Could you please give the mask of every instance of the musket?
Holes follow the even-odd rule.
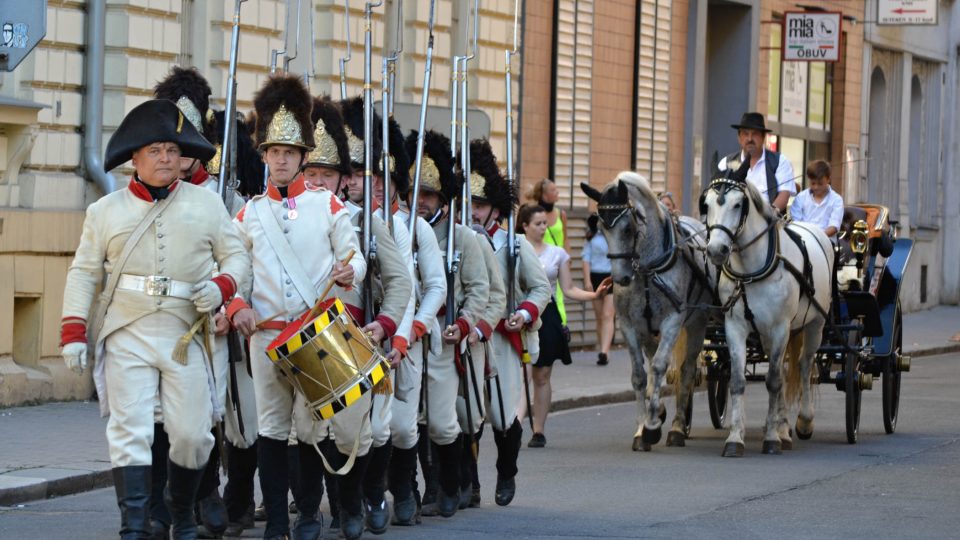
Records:
[[[224,118],[224,131],[221,146],[221,167],[218,180],[218,193],[230,212],[229,204],[239,182],[237,178],[236,113],[237,89],[237,81],[236,76],[237,68],[241,5],[245,0],[236,0],[232,25],[231,46],[229,65],[229,76]]]
[[[350,11],[349,0],[344,0],[345,16],[346,51],[346,56],[339,59],[340,88],[341,100],[347,99],[346,75],[345,64],[352,59],[352,53],[350,31]]]
[[[381,114],[382,144],[383,198],[383,207],[384,221],[388,231],[393,234],[391,184],[390,161],[390,120],[392,116],[392,108],[395,77],[395,64],[403,47],[402,34],[402,0],[397,0],[397,46],[389,56],[385,56],[382,60],[382,89],[381,100],[382,110]]]
[[[507,173],[508,186],[512,194],[517,192],[513,145],[514,141],[513,122],[512,79],[512,57],[519,53],[518,39],[519,13],[519,0],[515,0],[515,9],[513,43],[513,50],[505,50],[506,131]],[[519,254],[519,244],[517,240],[515,229],[515,213],[511,211],[507,219],[507,313],[512,314],[516,311],[517,305],[515,282],[517,261]],[[521,369],[523,374],[524,392],[531,430],[533,430],[533,414],[531,402],[529,375],[521,357]],[[521,344],[524,337],[521,333]],[[525,353],[525,343],[523,347]]]
[[[363,194],[362,249],[370,265],[375,252],[371,229],[372,223],[372,201],[373,165],[372,161],[373,145],[373,93],[371,80],[372,48],[372,8],[383,6],[383,0],[375,3],[367,2],[365,6],[364,62],[363,112],[364,130],[364,173]],[[373,319],[372,272],[367,272],[364,278],[363,297],[365,324],[369,324]]]
[[[413,187],[410,202],[410,216],[407,225],[412,246],[415,245],[416,223],[416,214],[415,210],[419,193],[421,177],[421,168],[423,159],[424,135],[431,77],[434,42],[434,20],[436,0],[430,0],[430,6],[428,24],[428,43],[426,56],[424,78],[417,136]]]

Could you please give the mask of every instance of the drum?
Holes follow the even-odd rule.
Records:
[[[362,331],[340,300],[336,299],[323,313],[305,324],[300,320],[290,323],[266,349],[267,356],[305,398],[308,406],[317,420],[330,419],[338,412],[348,407],[380,383],[388,384],[389,364],[377,348]]]

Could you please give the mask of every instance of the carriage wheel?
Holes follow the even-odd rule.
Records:
[[[891,354],[884,359],[882,379],[882,398],[884,427],[887,434],[894,433],[897,424],[900,394],[901,374],[897,366],[897,360],[902,351],[902,314],[898,303],[896,310]]]
[[[846,418],[846,434],[848,443],[853,444],[857,443],[857,438],[859,425],[861,404],[861,390],[859,382],[859,374],[857,362],[857,353],[849,352],[845,355],[844,378],[844,385],[846,408],[845,406]]]
[[[718,353],[716,361],[712,364],[713,372],[712,376],[708,376],[707,384],[708,400],[711,421],[715,429],[722,429],[724,424],[728,400],[729,392],[730,370],[729,361],[724,354]]]

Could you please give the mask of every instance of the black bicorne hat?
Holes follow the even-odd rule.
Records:
[[[517,201],[516,193],[511,187],[501,172],[488,139],[483,138],[470,141],[470,183],[471,199],[488,203],[499,211],[501,217],[506,217],[512,212]]]
[[[446,136],[439,132],[429,130],[424,133],[424,141],[420,190],[438,193],[448,202],[459,196],[462,184],[459,175],[454,174],[450,151],[450,139]],[[411,186],[415,175],[416,143],[418,135],[418,131],[411,131],[407,137],[405,143],[407,153],[410,157],[410,166],[409,175]]]
[[[142,103],[129,112],[109,140],[106,151],[104,169],[109,171],[131,159],[134,152],[143,147],[157,142],[172,142],[179,146],[182,157],[195,158],[205,162],[211,159],[215,153],[215,148],[196,129],[174,102],[163,99],[154,99]]]

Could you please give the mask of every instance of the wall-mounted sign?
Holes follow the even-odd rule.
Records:
[[[797,126],[806,126],[807,108],[807,84],[808,64],[792,62],[783,62],[782,67],[782,90],[780,119],[781,123]]]
[[[839,57],[839,50],[841,31],[841,12],[785,12],[784,17],[782,57],[784,61],[837,61]]]
[[[43,38],[46,30],[46,0],[29,2],[24,2],[20,0],[0,0],[0,71],[13,71]]]
[[[938,25],[938,0],[877,0],[877,24],[882,25]]]

